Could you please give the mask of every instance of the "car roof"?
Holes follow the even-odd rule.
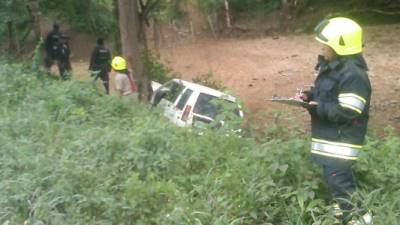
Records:
[[[183,84],[186,87],[195,91],[196,91],[210,95],[227,100],[232,102],[236,102],[236,98],[232,96],[222,92],[205,86],[187,81],[175,78],[173,81]]]

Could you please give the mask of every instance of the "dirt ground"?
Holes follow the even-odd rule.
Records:
[[[277,110],[290,113],[299,124],[306,125],[309,120],[308,114],[305,110],[288,106],[284,106],[266,101],[274,95],[285,96],[293,96],[298,88],[305,88],[313,83],[315,77],[314,66],[316,62],[316,57],[321,48],[311,35],[301,34],[290,34],[292,35],[273,36],[251,39],[219,39],[205,38],[197,39],[189,37],[183,38],[174,38],[164,43],[160,50],[161,60],[179,74],[184,79],[189,80],[201,74],[212,72],[214,79],[221,81],[233,94],[241,99],[249,110],[246,116],[263,128],[267,127],[274,121]],[[389,125],[396,127],[400,132],[400,43],[397,39],[400,35],[400,25],[392,25],[388,26],[366,27],[365,32],[366,46],[364,54],[370,69],[369,73],[373,88],[373,93],[371,113],[372,118],[371,127],[385,127]],[[79,79],[88,79],[87,61],[78,60],[76,56],[73,63],[74,71]],[[80,47],[75,44],[75,53]]]

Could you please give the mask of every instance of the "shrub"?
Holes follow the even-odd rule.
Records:
[[[1,63],[0,70],[0,103],[3,107],[0,113],[0,224],[155,224],[172,225],[183,224],[330,224],[327,214],[325,190],[318,167],[309,162],[309,141],[304,134],[296,132],[285,134],[285,139],[274,136],[261,142],[254,141],[252,137],[227,136],[223,130],[206,130],[199,136],[196,130],[175,127],[165,121],[160,113],[146,105],[118,99],[112,96],[102,96],[89,83],[74,81],[58,81],[38,78],[27,73],[21,66]],[[385,139],[368,138],[366,148],[356,168],[361,190],[355,197],[362,197],[364,205],[376,213],[376,225],[398,225],[400,212],[398,152],[400,140],[393,132],[389,132]]]

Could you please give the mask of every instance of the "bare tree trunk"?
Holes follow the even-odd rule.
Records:
[[[225,13],[226,25],[229,30],[231,27],[231,20],[230,11],[229,2],[228,0],[224,0],[225,9]]]
[[[38,0],[29,0],[27,6],[28,10],[30,13],[32,18],[34,35],[35,35],[35,40],[38,41],[42,37],[41,22],[41,14]]]
[[[120,30],[119,26],[118,26],[117,26],[116,30],[112,36],[113,40],[113,44],[114,52],[118,55],[120,55],[122,52],[122,47],[120,34]],[[113,0],[113,12],[116,22],[117,20],[117,25],[120,25],[119,24],[119,9],[118,0]]]
[[[9,45],[9,49],[8,50],[10,54],[16,53],[19,52],[19,45],[17,40],[18,40],[16,36],[16,32],[14,30],[14,23],[12,21],[8,21],[7,24],[7,29]]]
[[[156,18],[153,18],[153,30],[154,46],[155,50],[158,57],[160,56],[160,27],[158,22]]]
[[[148,101],[150,93],[149,86],[150,82],[148,78],[144,73],[144,67],[140,53],[142,47],[144,51],[148,50],[146,48],[145,37],[143,26],[139,18],[138,8],[138,4],[137,0],[119,0],[119,22],[121,39],[122,47],[122,52],[127,60],[130,67],[135,70],[134,76],[138,82],[139,92],[139,98],[143,101]]]
[[[282,31],[288,31],[289,27],[289,23],[291,19],[291,0],[281,0],[280,25],[281,32]]]

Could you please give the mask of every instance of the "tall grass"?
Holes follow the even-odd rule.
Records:
[[[178,225],[182,224],[249,225],[290,225],[330,224],[331,218],[327,214],[327,197],[320,173],[320,169],[309,161],[309,141],[306,135],[288,130],[283,140],[276,134],[260,143],[249,137],[228,136],[222,131],[205,131],[203,135],[198,135],[196,130],[177,128],[164,120],[160,113],[146,105],[123,100],[110,96],[101,96],[89,83],[74,81],[62,82],[34,76],[26,72],[21,66],[2,63],[0,67],[0,173],[0,224],[93,224]],[[369,139],[356,169],[360,191],[357,196],[363,199],[365,206],[374,211],[377,225],[397,225],[400,219],[400,179],[399,154],[400,138],[389,131],[385,139]]]

